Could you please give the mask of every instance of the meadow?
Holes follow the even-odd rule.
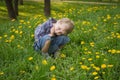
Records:
[[[120,6],[116,5],[90,5],[86,4],[68,3],[61,3],[63,2],[56,3],[52,2],[51,9],[51,17],[57,19],[65,17],[67,17],[73,20],[75,24],[75,26],[74,30],[71,34],[67,35],[69,36],[71,40],[60,52],[60,56],[56,59],[50,58],[51,59],[46,59],[43,57],[33,49],[34,37],[34,31],[37,25],[44,22],[48,19],[43,14],[43,3],[41,2],[32,2],[26,1],[28,2],[24,2],[24,5],[19,5],[19,15],[18,20],[13,20],[9,21],[7,16],[7,12],[4,2],[0,3],[0,11],[1,9],[0,16],[0,70],[0,80],[120,80]]]

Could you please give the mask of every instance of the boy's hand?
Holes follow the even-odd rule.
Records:
[[[50,31],[50,34],[48,35],[52,36],[50,37],[55,36],[55,28],[53,26]]]

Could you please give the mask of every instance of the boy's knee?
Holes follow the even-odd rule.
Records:
[[[64,36],[58,36],[57,40],[62,41],[68,39],[68,37]]]
[[[56,44],[61,45],[63,45],[69,41],[69,38],[66,36],[60,36],[56,38]]]

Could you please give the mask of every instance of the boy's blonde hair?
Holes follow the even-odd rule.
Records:
[[[64,24],[65,24],[65,27],[68,27],[67,33],[69,33],[67,34],[71,33],[74,27],[74,22],[68,18],[61,18],[63,19],[59,19],[57,22],[57,23]]]

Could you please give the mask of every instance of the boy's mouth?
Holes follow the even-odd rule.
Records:
[[[56,35],[58,34],[54,33],[55,36],[58,36]]]

